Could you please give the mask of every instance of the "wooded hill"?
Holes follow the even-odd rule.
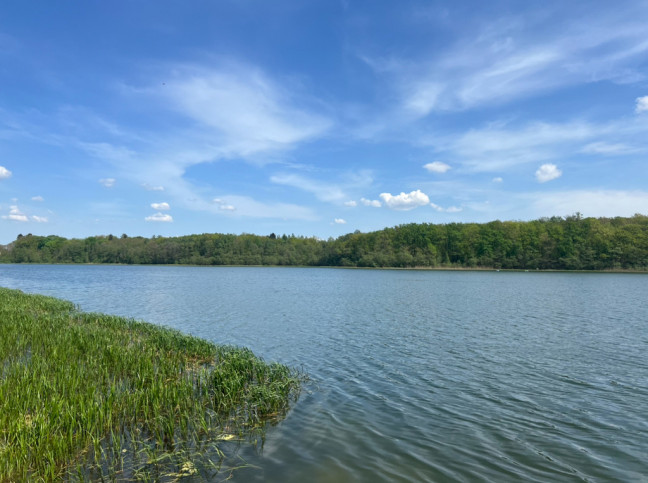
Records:
[[[92,263],[141,264],[340,266],[347,267],[419,267],[593,270],[625,269],[630,270],[648,270],[648,216],[638,214],[632,217],[584,218],[577,214],[572,216],[547,218],[531,221],[495,221],[487,223],[408,224],[369,233],[356,232],[328,240],[272,234],[268,236],[220,234],[206,234],[177,237],[159,237],[97,236],[84,239],[67,239],[56,236],[19,235],[15,241],[0,249],[0,263]]]

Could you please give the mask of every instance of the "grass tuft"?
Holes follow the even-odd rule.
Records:
[[[171,480],[198,475],[213,475],[226,470],[224,447],[261,436],[267,424],[280,421],[298,396],[305,376],[281,364],[264,362],[248,349],[218,345],[166,328],[109,315],[79,312],[71,302],[0,288],[0,481],[107,480]]]

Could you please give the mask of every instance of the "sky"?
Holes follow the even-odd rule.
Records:
[[[573,215],[606,217],[648,214],[648,7],[647,1],[561,1],[273,0],[127,0],[68,2],[6,0],[0,10],[0,243],[8,243],[23,233],[79,238],[98,235],[171,236],[200,233],[292,234],[326,239],[358,230],[366,232],[407,223],[483,222]]]

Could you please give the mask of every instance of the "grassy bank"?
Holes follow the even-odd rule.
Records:
[[[169,329],[113,316],[78,312],[71,302],[0,288],[0,481],[68,480],[171,480],[191,475],[212,475],[223,470],[224,450],[235,441],[261,436],[265,425],[280,420],[298,394],[303,376],[283,365],[264,362],[245,349],[219,346]]]

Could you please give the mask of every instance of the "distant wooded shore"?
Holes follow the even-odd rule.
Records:
[[[210,234],[152,238],[106,235],[77,239],[68,239],[53,235],[47,236],[21,235],[13,242],[0,248],[0,263],[63,263],[142,264],[301,266],[400,268],[556,270],[648,271],[648,216],[637,214],[632,217],[588,218],[576,214],[571,216],[546,218],[530,221],[494,221],[486,223],[407,224],[368,233],[354,232],[335,239],[322,240],[317,238],[290,235]]]

